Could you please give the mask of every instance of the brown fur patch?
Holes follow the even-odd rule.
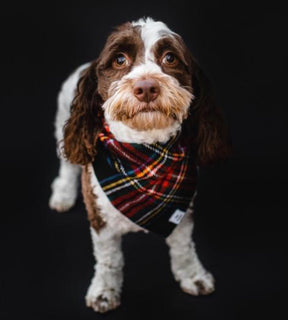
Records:
[[[97,90],[97,80],[95,72],[97,61],[94,61],[83,73],[77,84],[77,90],[71,106],[71,112],[70,117],[64,126],[64,155],[69,162],[76,164],[86,165],[93,160],[96,154],[96,150],[95,148],[98,136],[102,128],[102,120],[103,114],[102,105],[103,101]]]
[[[102,97],[105,102],[107,98],[108,89],[113,81],[120,80],[123,76],[131,71],[132,66],[139,64],[144,54],[144,48],[143,43],[141,39],[140,32],[139,28],[133,27],[129,22],[117,28],[108,38],[104,47],[98,59],[99,62],[97,67],[98,87],[98,91]],[[112,62],[116,55],[123,52],[131,59],[131,64],[124,68],[119,70],[112,67]]]
[[[82,192],[88,216],[88,219],[90,222],[91,227],[95,229],[98,234],[100,231],[106,224],[100,213],[99,207],[98,209],[97,206],[97,198],[95,194],[93,193],[93,189],[91,185],[91,176],[89,171],[88,170],[88,166],[84,166],[82,172]]]
[[[180,36],[176,35],[172,37],[165,37],[156,42],[156,43],[152,49],[157,62],[161,67],[164,73],[174,77],[178,80],[181,86],[192,92],[191,61],[189,53],[190,53],[188,49]],[[179,60],[178,66],[174,67],[169,67],[169,65],[161,64],[161,57],[165,51],[173,52]]]

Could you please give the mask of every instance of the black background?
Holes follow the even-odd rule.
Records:
[[[1,96],[1,225],[1,304],[0,319],[19,319],[27,315],[32,319],[137,319],[173,317],[181,319],[259,319],[266,315],[278,320],[286,302],[285,294],[287,283],[284,241],[287,211],[287,100],[286,95],[287,54],[286,12],[278,2],[226,2],[216,1],[108,2],[98,3],[50,6],[43,3],[31,6],[15,4],[1,8],[1,56],[0,62]],[[50,185],[58,170],[53,129],[57,93],[62,82],[78,65],[96,58],[113,26],[148,15],[165,22],[173,30],[181,34],[211,80],[216,94],[217,103],[223,108],[230,128],[234,154],[226,163],[202,170],[195,216],[196,225],[194,236],[200,257],[205,265],[216,276],[216,292],[207,297],[192,297],[181,292],[170,273],[168,252],[164,240],[155,235],[131,234],[124,237],[123,247],[126,261],[122,306],[109,314],[102,316],[85,307],[84,297],[93,273],[93,258],[88,224],[81,195],[76,205],[69,213],[59,214],[48,209]]]

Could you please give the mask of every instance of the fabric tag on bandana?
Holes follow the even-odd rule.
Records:
[[[181,221],[185,214],[185,212],[178,209],[171,215],[170,219],[169,217],[169,222],[173,223],[178,225]]]

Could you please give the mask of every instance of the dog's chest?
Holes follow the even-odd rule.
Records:
[[[93,174],[95,174],[95,183],[97,191],[105,201],[106,207],[108,201],[115,211],[123,215],[127,218],[135,225],[140,227],[160,234],[165,236],[169,235],[181,220],[188,208],[196,188],[197,178],[197,170],[191,155],[187,151],[180,143],[180,135],[173,138],[164,144],[155,144],[151,145],[143,144],[135,144],[121,143],[114,139],[113,135],[109,132],[104,132],[100,136],[97,148],[98,152],[95,160],[93,163]]]

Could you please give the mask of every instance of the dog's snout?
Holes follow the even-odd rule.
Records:
[[[143,80],[139,80],[135,82],[133,89],[134,96],[140,101],[150,102],[151,101],[155,100],[158,96],[160,92],[160,87],[157,81],[153,79],[147,79]]]

